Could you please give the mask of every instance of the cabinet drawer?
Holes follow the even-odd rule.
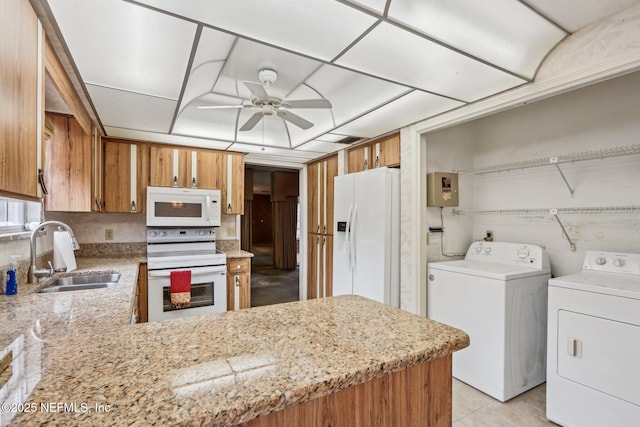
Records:
[[[250,258],[233,258],[227,260],[228,273],[232,274],[239,273],[246,273],[250,272]]]

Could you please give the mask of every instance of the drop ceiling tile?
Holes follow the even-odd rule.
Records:
[[[327,153],[332,153],[349,147],[345,144],[334,143],[318,140],[313,140],[295,147],[295,150],[308,151]]]
[[[231,144],[230,142],[213,140],[209,139],[195,138],[169,134],[144,131],[105,126],[105,131],[107,136],[111,137],[162,143],[192,147],[196,147],[203,148],[223,150],[227,149]]]
[[[279,147],[265,147],[256,145],[237,143],[235,143],[228,149],[234,151],[243,152],[251,154],[259,154],[262,156],[280,156],[287,160],[298,159],[308,160],[323,154],[322,152],[315,152],[296,150],[287,149]]]
[[[384,14],[384,10],[387,2],[387,0],[347,0],[351,4],[358,5],[376,13],[381,16]]]
[[[176,101],[108,88],[99,86],[87,85],[87,89],[103,125],[117,127],[156,132],[168,132],[171,124],[176,107]]]
[[[526,82],[523,80],[448,49],[390,24],[382,23],[342,56],[336,63],[371,74],[379,75],[392,81],[468,102],[476,100],[516,86]]]
[[[198,106],[205,105],[241,105],[242,99],[212,94],[210,93],[200,97],[192,102],[181,111],[177,118],[174,126],[173,133],[182,135],[231,141],[235,141],[235,127],[238,111],[237,109],[199,109]]]
[[[187,81],[187,84],[182,98],[181,109],[184,109],[186,105],[203,95],[207,94],[211,91],[216,80],[224,64],[222,61],[212,61],[203,63],[197,67],[192,69]]]
[[[336,124],[338,125],[350,120],[364,112],[384,104],[410,90],[407,87],[364,75],[332,65],[324,65],[306,81],[306,85],[318,92],[333,104],[332,113]],[[293,96],[302,96],[294,92]]]
[[[85,83],[92,84],[177,100],[181,89],[195,35],[196,25],[177,18],[123,1],[83,0],[49,0],[51,7],[82,78]]]
[[[233,45],[237,38],[235,36],[206,27],[203,27],[199,40],[193,62],[192,67],[197,67],[205,62],[216,61],[225,61]]]
[[[276,147],[290,148],[290,143],[286,128],[283,120],[279,117],[272,115],[263,117],[251,131],[238,131],[236,137],[238,142]],[[249,108],[241,110],[238,124],[238,128],[242,127],[246,121],[258,111],[258,109]]]
[[[411,0],[394,0],[390,6],[389,17],[394,20],[458,49],[532,80],[540,63],[551,49],[566,36],[565,32],[521,2],[510,0],[487,0],[480,2],[470,2],[466,0],[457,0],[418,2]]]
[[[638,0],[565,0],[561,1],[553,0],[526,0],[525,2],[535,9],[548,16],[564,28],[571,32],[574,32],[587,25],[632,7],[639,4]]]
[[[315,139],[318,141],[329,142],[337,142],[349,137],[345,135],[329,133],[325,133],[327,134],[322,135]]]
[[[235,33],[294,51],[304,52],[308,55],[325,60],[331,60],[375,22],[375,18],[360,12],[353,8],[336,1],[316,0],[295,1],[287,0],[253,1],[217,0],[214,7],[210,0],[177,1],[173,0],[142,0],[141,2]]]
[[[400,128],[421,120],[463,105],[462,103],[423,92],[419,91],[415,91],[336,129],[335,132],[358,137],[372,138],[395,129]]]

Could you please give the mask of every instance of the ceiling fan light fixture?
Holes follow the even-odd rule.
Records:
[[[261,82],[267,86],[267,87],[274,83],[277,79],[277,73],[275,70],[269,69],[263,69],[259,71],[258,76]]]

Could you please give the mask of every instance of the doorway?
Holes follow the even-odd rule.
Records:
[[[268,168],[259,166],[246,166],[245,171],[245,214],[242,221],[241,237],[241,248],[254,254],[251,260],[251,307],[295,301],[299,300],[299,266],[298,262],[299,234],[298,170]]]

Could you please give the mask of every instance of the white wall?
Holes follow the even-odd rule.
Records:
[[[428,170],[468,169],[470,155],[473,168],[635,144],[639,142],[638,100],[640,96],[640,72],[618,78],[427,135]],[[490,209],[640,206],[640,155],[582,162],[561,166],[576,194],[572,197],[554,166],[461,177],[460,208]],[[640,215],[564,215],[560,217],[576,247],[576,251],[572,252],[553,216],[485,216],[459,217],[445,215],[445,241],[452,251],[463,249],[473,240],[481,239],[487,229],[493,231],[495,240],[538,244],[545,247],[551,259],[552,273],[556,276],[579,271],[585,250],[605,250],[640,253]],[[428,226],[439,222],[433,207],[428,209]],[[428,254],[435,254],[437,241],[431,241]],[[471,221],[471,231],[466,226],[466,221]]]

